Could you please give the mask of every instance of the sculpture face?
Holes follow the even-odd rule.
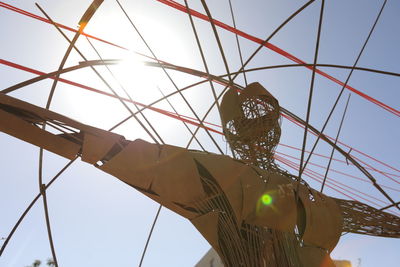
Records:
[[[239,96],[232,88],[224,96],[221,105],[221,117],[225,135],[236,157],[246,162],[260,167],[266,169],[273,166],[273,153],[279,141],[281,133],[280,124],[280,110],[278,101],[266,90],[258,83],[252,83],[243,90]]]

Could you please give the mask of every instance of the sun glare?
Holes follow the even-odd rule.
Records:
[[[145,96],[149,96],[154,89],[157,85],[158,78],[153,69],[144,65],[143,63],[143,59],[133,53],[129,52],[122,59],[121,63],[115,66],[113,71],[115,75],[117,82],[121,84],[130,94],[133,94],[141,99]]]
[[[89,23],[86,31],[100,34],[104,36],[112,36],[112,42],[127,48],[129,50],[116,49],[112,47],[105,47],[97,42],[92,42],[97,50],[96,54],[90,45],[82,39],[82,46],[86,45],[87,52],[92,54],[91,59],[98,60],[97,51],[104,60],[117,59],[121,62],[113,65],[95,67],[107,83],[105,83],[88,68],[71,74],[70,79],[108,94],[115,94],[108,88],[108,84],[119,97],[125,99],[131,99],[136,102],[147,105],[177,90],[175,86],[182,87],[187,84],[193,83],[197,78],[168,69],[168,73],[176,84],[172,84],[161,68],[148,66],[144,62],[153,61],[137,53],[151,56],[152,54],[142,40],[126,21],[120,20],[119,13],[112,12],[105,23]],[[69,114],[75,119],[87,122],[101,128],[111,127],[117,121],[140,108],[140,104],[136,108],[132,103],[126,102],[129,110],[120,103],[117,99],[88,91],[84,90],[75,92],[65,91],[62,98],[69,110]],[[192,66],[192,50],[183,37],[184,29],[178,30],[178,22],[166,22],[162,20],[152,20],[139,14],[135,17],[135,21],[146,42],[155,54],[158,59],[185,66]],[[157,122],[158,131],[166,130],[173,125],[170,118],[151,110],[145,110],[146,117]],[[179,112],[184,113],[187,108],[179,97],[171,97],[169,100]],[[172,111],[167,101],[162,101],[154,107]]]

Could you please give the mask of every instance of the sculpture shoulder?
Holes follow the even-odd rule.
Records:
[[[251,172],[252,168],[242,162],[225,155],[220,155],[212,153],[206,152],[196,151],[190,150],[189,152],[192,157],[197,164],[205,168],[213,177],[222,189],[231,187],[235,183],[239,183],[241,178],[244,173]]]

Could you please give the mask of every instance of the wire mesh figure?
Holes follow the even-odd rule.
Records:
[[[126,140],[123,136],[83,124],[61,115],[0,93],[0,131],[8,134],[69,159],[74,159],[78,156],[84,161],[117,178],[154,200],[190,221],[218,253],[227,267],[268,266],[307,266],[314,267],[325,266],[334,267],[329,254],[336,245],[343,231],[380,236],[400,237],[400,218],[355,201],[333,199],[310,188],[305,183],[299,186],[299,200],[295,199],[293,178],[276,170],[263,169],[226,156],[186,149],[169,145],[152,144],[139,139],[132,141]],[[52,127],[52,131],[39,127],[45,123]],[[272,158],[271,152],[264,157]],[[293,231],[297,227],[298,237]]]
[[[270,169],[279,170],[275,163],[273,158],[275,149],[278,144],[281,135],[280,120],[280,109],[278,101],[266,90],[258,83],[252,83],[245,88],[239,95],[235,89],[230,89],[223,97],[220,108],[222,124],[225,136],[230,146],[235,157],[245,162],[259,167],[263,169]]]

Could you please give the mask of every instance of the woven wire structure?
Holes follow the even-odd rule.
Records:
[[[274,162],[274,152],[281,136],[280,117],[280,111],[279,102],[266,90],[258,83],[252,83],[242,91],[239,97],[236,92],[232,91],[226,94],[223,99],[221,105],[221,114],[224,133],[235,157],[249,164],[252,164],[263,169],[275,170],[279,169]],[[228,117],[227,112],[231,111],[232,107],[227,108],[227,105],[234,105],[234,116]]]

